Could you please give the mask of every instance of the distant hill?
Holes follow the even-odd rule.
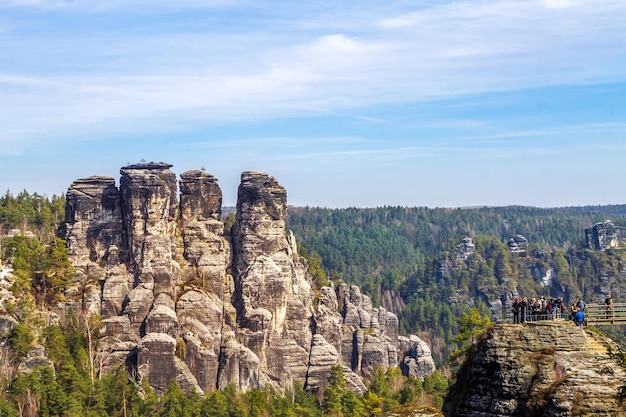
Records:
[[[500,320],[515,297],[563,296],[568,303],[581,296],[590,301],[601,301],[609,291],[617,298],[626,298],[626,254],[618,250],[596,251],[587,248],[585,229],[609,219],[618,227],[626,226],[626,205],[604,206],[542,208],[515,206],[500,207],[450,208],[395,207],[334,209],[306,207],[290,207],[287,225],[309,252],[319,254],[325,271],[330,278],[358,285],[378,303],[399,315],[401,329],[407,333],[420,332],[432,343],[434,356],[442,361],[455,346],[451,341],[456,329],[455,317],[472,305]],[[458,254],[465,237],[470,237],[474,248],[471,254]],[[516,236],[525,241],[523,250],[516,247]]]

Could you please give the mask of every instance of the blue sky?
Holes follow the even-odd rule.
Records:
[[[226,205],[234,205],[241,171],[266,171],[287,188],[289,204],[334,207],[373,207],[387,205],[442,207],[519,204],[544,207],[626,203],[626,4],[623,0],[341,1],[296,2],[229,0],[0,0],[0,186],[15,193],[24,189],[49,195],[64,193],[73,180],[93,175],[119,176],[119,167],[142,160],[172,162],[174,172],[203,168],[218,177]]]

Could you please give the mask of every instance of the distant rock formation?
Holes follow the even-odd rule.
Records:
[[[463,262],[467,260],[475,251],[475,245],[471,237],[465,237],[462,242],[458,245],[456,247],[455,253],[455,257],[457,262]]]
[[[610,341],[599,341],[589,335],[569,321],[542,321],[518,325],[504,324],[496,325],[479,345],[477,351],[468,363],[460,370],[457,381],[448,394],[443,407],[444,414],[448,417],[481,416],[485,417],[544,416],[564,417],[577,415],[600,416],[625,416],[626,411],[616,397],[626,376],[625,371],[615,358],[608,354],[604,344]]]
[[[626,228],[622,227],[616,226],[609,220],[597,223],[591,227],[585,229],[587,247],[591,249],[603,251],[609,249],[620,249],[626,247]]]
[[[67,293],[69,306],[78,311],[100,313],[104,323],[101,358],[105,369],[124,363],[129,364],[138,380],[146,379],[157,392],[163,392],[174,378],[185,391],[210,391],[234,383],[239,390],[260,388],[269,383],[280,390],[300,380],[312,391],[324,388],[332,365],[342,364],[349,387],[358,393],[366,390],[361,378],[371,376],[375,367],[401,366],[406,375],[422,377],[435,371],[428,345],[415,336],[399,337],[397,316],[381,308],[374,308],[369,297],[360,293],[359,287],[346,285],[323,287],[315,301],[305,260],[298,255],[294,235],[284,229],[287,206],[286,191],[272,176],[257,172],[242,172],[238,195],[236,222],[225,235],[221,214],[222,193],[214,177],[203,171],[187,171],[180,175],[180,203],[177,199],[177,178],[166,163],[143,163],[122,167],[119,190],[113,178],[96,176],[75,181],[68,189],[66,214],[67,244],[72,263],[79,272],[74,285]]]
[[[11,290],[11,287],[14,282],[13,270],[2,265],[0,260],[0,336],[3,336],[10,332],[17,323],[15,317],[6,310],[10,305],[14,305],[16,299]]]
[[[518,234],[513,237],[509,238],[508,242],[508,246],[511,252],[514,253],[521,253],[525,252],[528,245],[528,240],[522,235]]]

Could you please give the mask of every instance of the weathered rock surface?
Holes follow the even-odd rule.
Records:
[[[26,357],[22,359],[18,366],[18,371],[21,373],[28,374],[32,372],[36,368],[42,366],[53,368],[53,363],[48,357],[45,350],[44,346],[40,345],[35,345],[27,352]]]
[[[528,240],[523,236],[518,234],[513,237],[509,238],[508,242],[508,246],[511,252],[514,253],[520,253],[525,252],[528,245]]]
[[[455,257],[458,262],[463,262],[467,260],[475,251],[475,245],[471,237],[465,237],[462,242],[458,245],[456,247],[455,253]]]
[[[432,374],[435,370],[435,364],[432,358],[430,348],[427,343],[414,335],[412,335],[408,338],[401,336],[398,337],[399,344],[398,342],[399,357],[401,358],[400,367],[405,375],[410,375],[416,377],[421,377]]]
[[[584,331],[568,321],[546,321],[514,325],[496,325],[485,340],[481,342],[475,355],[459,373],[459,379],[450,391],[442,409],[447,417],[471,416],[495,417],[516,416],[626,416],[626,411],[616,397],[626,375],[624,369],[602,349],[597,350],[597,346]]]
[[[119,248],[126,248],[126,235],[123,231],[122,217],[120,203],[120,196],[113,177],[94,176],[75,181],[69,188],[66,195],[66,202],[65,219],[67,231],[67,237],[68,253],[73,264],[77,266],[87,265],[91,262],[102,262],[110,246],[114,245]]]
[[[305,276],[306,266],[298,254],[294,237],[285,233],[285,219],[287,212],[286,190],[267,174],[254,172],[243,172],[239,186],[236,221],[232,228],[233,248],[233,272],[235,283],[234,304],[237,308],[239,326],[238,337],[244,340],[243,344],[251,349],[259,359],[259,375],[261,384],[277,382],[284,386],[289,381],[304,380],[306,376],[312,335],[309,325],[310,318],[313,314],[311,286]]]
[[[281,390],[299,380],[312,390],[324,389],[333,364],[342,364],[349,388],[361,393],[366,389],[360,377],[369,377],[377,366],[384,368],[401,365],[408,374],[421,377],[434,371],[428,346],[413,335],[410,339],[398,337],[398,318],[383,308],[374,308],[370,299],[355,286],[323,287],[316,308],[305,261],[298,255],[295,237],[284,228],[287,209],[286,190],[272,177],[264,173],[243,172],[239,189],[236,220],[229,234],[225,234],[221,214],[222,193],[214,177],[202,171],[187,171],[180,175],[180,204],[175,175],[166,163],[141,163],[122,168],[119,190],[110,177],[90,177],[73,183],[67,193],[67,239],[72,261],[79,274],[74,287],[66,293],[69,307],[101,314],[104,325],[101,347],[105,370],[125,362],[133,367],[138,379],[146,379],[157,392],[163,392],[174,378],[184,390],[209,391],[233,383],[240,390],[264,387],[268,383]]]
[[[8,305],[15,303],[16,299],[10,289],[14,281],[13,270],[11,269],[0,266],[0,337],[10,332],[17,323],[17,321],[7,310]]]
[[[597,223],[591,227],[585,229],[585,231],[587,246],[591,249],[599,250],[603,251],[608,249],[623,248],[626,246],[626,228],[622,227],[616,226],[609,220]]]

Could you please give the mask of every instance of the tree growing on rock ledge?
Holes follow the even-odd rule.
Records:
[[[455,319],[459,326],[459,332],[453,339],[456,343],[460,343],[462,346],[450,355],[450,362],[454,363],[461,359],[466,357],[475,347],[478,341],[486,335],[488,330],[492,328],[494,324],[488,316],[484,316],[475,308],[470,308],[468,312],[463,312],[462,315]]]

